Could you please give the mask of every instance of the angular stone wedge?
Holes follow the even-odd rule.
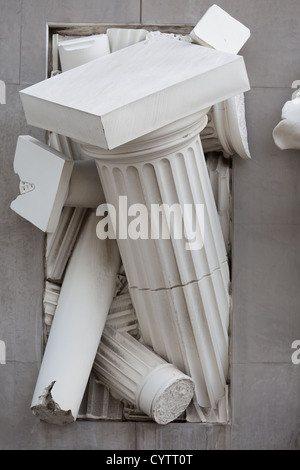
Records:
[[[56,229],[64,202],[67,195],[69,181],[72,173],[74,162],[68,159],[67,157],[34,138],[30,136],[19,136],[14,161],[14,169],[20,178],[20,190],[21,194],[11,203],[11,209],[32,223],[43,231],[52,232]]]

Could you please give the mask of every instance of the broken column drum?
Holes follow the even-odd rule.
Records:
[[[128,280],[130,291],[139,321],[143,341],[150,346],[160,355],[193,378],[195,382],[196,402],[202,406],[216,408],[218,401],[224,396],[228,370],[228,330],[230,301],[228,292],[229,274],[226,251],[199,136],[200,132],[207,123],[206,110],[178,121],[110,152],[89,146],[81,146],[83,153],[97,159],[97,164],[107,202],[119,209],[119,196],[127,196],[128,208],[135,204],[143,204],[149,211],[147,239],[117,236],[118,243]],[[195,249],[189,249],[189,240],[185,237],[176,240],[176,227],[171,225],[169,238],[163,239],[158,227],[151,226],[151,209],[154,204],[172,206],[177,203],[184,211],[187,204],[192,209],[191,216],[199,232],[201,220],[196,221],[196,206],[204,204],[204,244]],[[125,214],[117,213],[117,219],[122,218],[126,228]]]
[[[194,386],[192,379],[162,359],[151,350],[139,342],[128,333],[117,331],[107,325],[103,332],[95,359],[93,368],[100,381],[111,389],[121,399],[129,402],[155,420],[159,424],[167,424],[180,416],[188,406],[193,396]]]

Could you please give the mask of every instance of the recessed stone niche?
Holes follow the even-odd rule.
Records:
[[[32,403],[33,413],[46,421],[62,425],[77,420],[154,421],[160,424],[172,422],[230,423],[229,391],[230,387],[229,354],[231,307],[231,252],[232,214],[231,169],[232,157],[249,158],[243,93],[250,88],[242,57],[208,47],[206,32],[209,15],[189,34],[194,26],[160,25],[49,25],[48,80],[21,91],[21,98],[28,123],[46,129],[46,145],[24,136],[19,137],[14,170],[21,176],[20,195],[11,205],[14,210],[46,232],[44,310],[44,358]],[[99,240],[96,226],[103,214],[96,208],[108,202],[115,207],[125,194],[130,204],[185,205],[195,208],[202,206],[205,223],[205,241],[200,226],[192,233],[203,242],[196,250],[187,235],[188,223],[184,218],[184,237],[123,240]],[[58,164],[46,171],[53,181],[51,203],[46,185],[40,181],[38,167],[50,159]],[[227,16],[224,37],[236,28],[244,32],[243,41],[248,37],[248,30]],[[108,89],[107,103],[101,109],[89,98]],[[41,157],[32,171],[26,169],[37,154]],[[243,45],[232,35],[232,47],[239,49]],[[36,207],[34,218],[30,212],[29,207]],[[119,207],[118,220],[125,216]],[[134,73],[135,60],[141,65]],[[165,103],[158,113],[156,104]]]

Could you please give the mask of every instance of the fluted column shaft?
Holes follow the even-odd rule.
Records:
[[[226,251],[199,135],[207,121],[207,110],[181,120],[114,150],[108,151],[86,145],[81,147],[85,154],[96,158],[100,177],[107,202],[116,208],[118,220],[124,227],[117,227],[116,234],[121,255],[127,276],[131,295],[139,322],[143,340],[160,355],[193,378],[195,382],[197,402],[202,406],[216,407],[218,400],[223,396],[228,372],[228,330],[230,301],[228,292],[229,274]],[[165,203],[168,207],[177,204],[184,208],[187,204],[191,210],[190,219],[185,219],[182,238],[176,236],[178,220],[171,221],[170,237],[166,239],[156,235],[159,231],[150,214],[154,204],[158,207]],[[122,232],[126,223],[130,225],[123,206],[119,207],[120,197],[125,197],[133,216],[138,203],[148,209],[148,238],[141,230],[141,236],[134,239]],[[204,244],[197,249],[192,249],[186,234],[192,219],[199,233],[201,222],[196,216],[197,208],[202,205],[204,210]]]
[[[184,374],[172,365],[165,361],[148,348],[139,342],[126,332],[121,333],[106,325],[103,332],[94,363],[94,370],[103,384],[110,388],[122,398],[126,400],[151,417],[159,424],[166,424],[174,420],[184,412],[193,397],[194,385],[192,379]]]

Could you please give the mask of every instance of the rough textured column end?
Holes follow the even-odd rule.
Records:
[[[59,405],[54,401],[52,396],[51,391],[55,384],[55,381],[52,381],[48,387],[46,387],[43,394],[39,396],[39,403],[31,408],[32,411],[35,416],[39,417],[42,421],[46,421],[47,423],[59,425],[63,425],[74,422],[75,420],[72,414],[71,410],[62,410]]]

